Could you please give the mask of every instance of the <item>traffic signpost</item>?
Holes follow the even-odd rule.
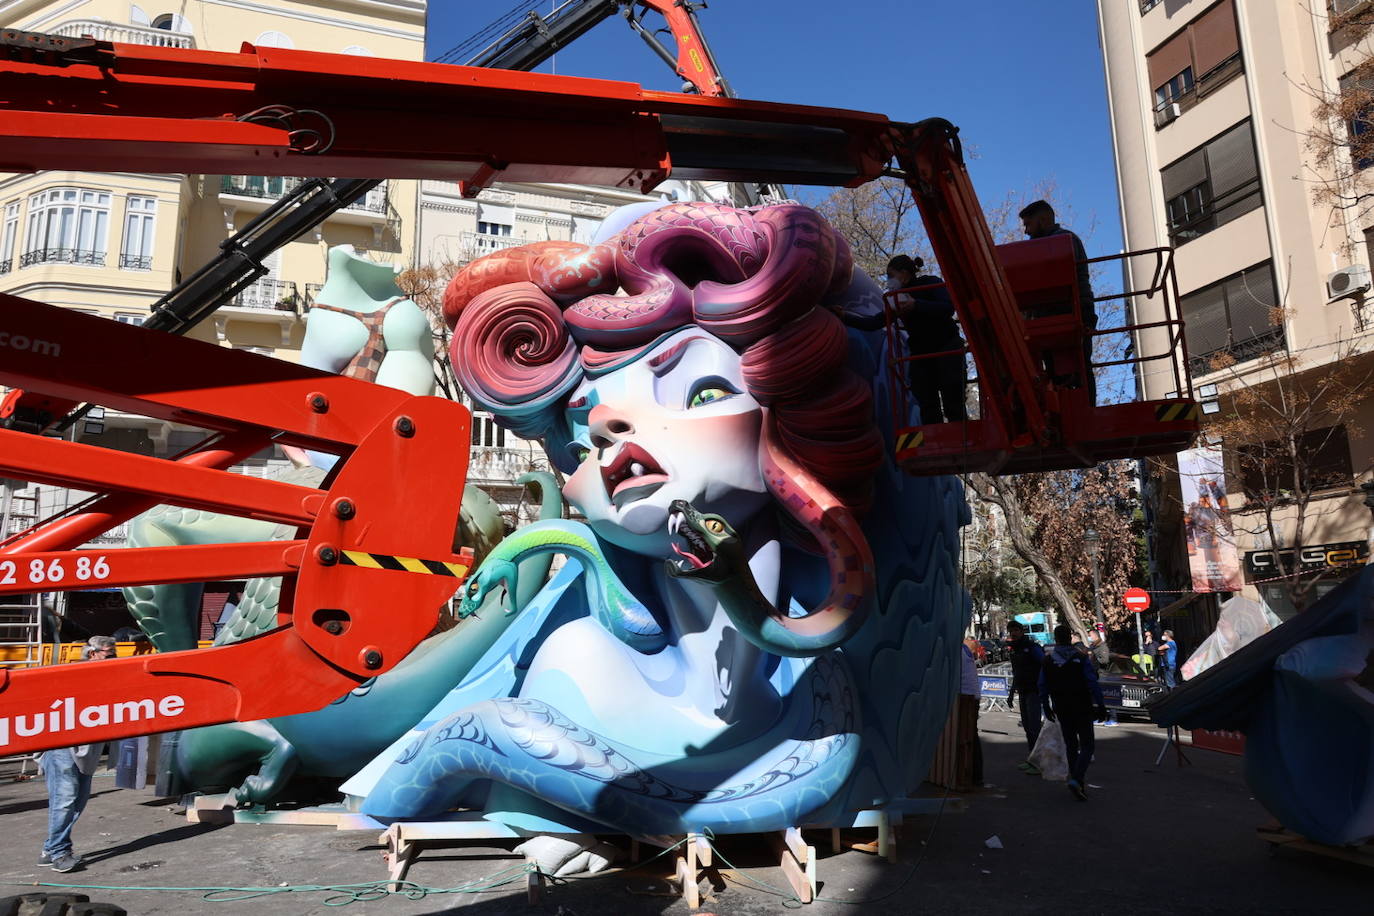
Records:
[[[1133,612],[1136,620],[1138,640],[1138,656],[1141,662],[1141,669],[1145,667],[1143,663],[1145,656],[1143,637],[1143,629],[1141,621],[1143,612],[1149,608],[1151,601],[1149,593],[1142,588],[1134,587],[1125,592],[1123,596],[1123,603],[1127,609]]]

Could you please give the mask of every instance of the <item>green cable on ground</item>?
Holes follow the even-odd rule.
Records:
[[[536,867],[526,864],[520,864],[463,884],[448,888],[434,888],[407,881],[396,882],[385,880],[352,884],[322,885],[234,886],[136,886],[65,884],[52,882],[36,882],[28,883],[6,882],[4,886],[52,888],[66,890],[200,892],[207,902],[236,902],[281,894],[318,893],[329,894],[322,903],[327,906],[344,906],[358,902],[368,902],[394,895],[416,900],[439,895],[488,893],[518,881]]]

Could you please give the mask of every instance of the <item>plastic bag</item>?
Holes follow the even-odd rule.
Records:
[[[1038,768],[1043,779],[1054,781],[1066,781],[1068,777],[1067,753],[1059,723],[1055,721],[1045,721],[1035,745],[1029,757],[1029,762]]]

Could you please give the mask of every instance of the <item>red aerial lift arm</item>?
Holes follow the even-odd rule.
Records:
[[[57,168],[99,170],[117,167],[152,172],[457,179],[477,188],[496,180],[581,182],[648,190],[671,172],[824,184],[856,184],[879,175],[891,154],[883,141],[887,120],[879,115],[645,91],[636,84],[252,46],[230,53],[49,38],[64,49],[51,52],[62,64],[25,60],[16,52],[0,62],[0,91],[7,103],[0,125],[0,169],[18,172]]]
[[[0,672],[0,755],[165,730],[316,709],[400,661],[436,625],[438,610],[454,592],[471,564],[471,554],[453,552],[468,455],[470,416],[460,404],[392,389],[194,340],[153,332],[0,293],[6,347],[0,382],[195,426],[224,435],[181,461],[170,461],[11,431],[0,431],[0,475],[109,493],[73,518],[41,526],[0,549],[0,594],[264,575],[283,575],[280,627],[244,644],[79,665]],[[293,540],[196,547],[66,550],[144,505],[163,503],[291,524],[300,532]],[[319,489],[230,473],[221,467],[273,441],[339,454],[338,471]],[[423,481],[424,498],[403,502],[394,493],[411,481]]]

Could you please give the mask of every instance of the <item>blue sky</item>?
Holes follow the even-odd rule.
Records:
[[[698,16],[722,70],[741,97],[874,111],[902,121],[942,115],[961,127],[965,145],[976,150],[969,167],[981,200],[988,206],[1046,180],[1056,183],[1058,197],[1073,209],[1070,227],[1082,233],[1090,255],[1117,253],[1121,245],[1115,179],[1094,3],[1089,0],[1063,0],[1040,4],[1009,0],[953,3],[930,0],[715,0]],[[681,83],[620,19],[612,17],[556,57],[554,64],[560,74],[629,80],[653,89],[676,90]],[[517,0],[436,0],[430,3],[428,57],[437,56],[506,12]]]

